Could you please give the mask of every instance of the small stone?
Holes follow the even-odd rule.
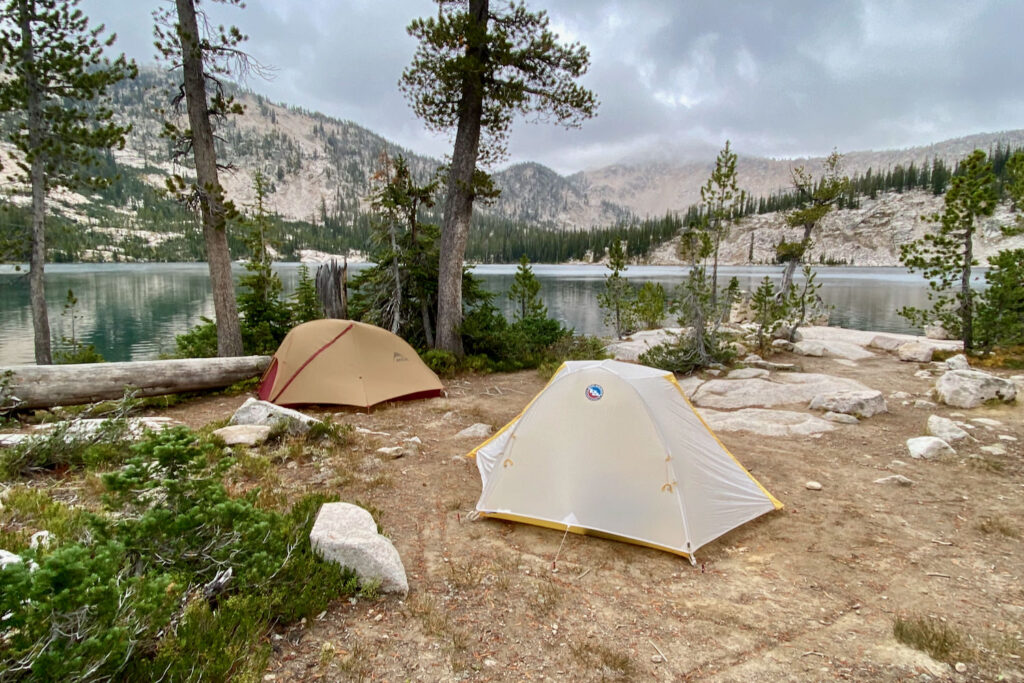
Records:
[[[476,423],[462,430],[456,434],[456,438],[485,438],[491,435],[492,431],[492,427],[489,425],[481,423]]]
[[[970,421],[977,424],[987,427],[998,427],[1003,426],[1003,423],[997,420],[992,419],[988,418],[971,418]]]
[[[1018,441],[1017,437],[1010,435],[1001,434],[997,436],[1001,440],[1009,442],[1014,442]]]
[[[652,655],[651,660],[652,663],[659,664],[664,662],[664,658],[660,655],[658,654],[654,654],[656,655]]]
[[[880,478],[873,482],[877,484],[895,484],[901,486],[911,486],[914,482],[910,479],[902,475],[896,474]]]
[[[926,400],[922,399],[918,399],[913,402],[913,407],[919,409],[928,409],[936,407],[936,403]]]
[[[377,453],[396,459],[405,455],[405,448],[401,446],[396,446],[392,447],[382,447],[377,449]]]
[[[498,662],[491,658],[485,658],[483,662],[483,666],[490,668],[497,666]]]
[[[994,444],[980,447],[981,451],[991,455],[1006,455],[1006,447],[998,443]]]
[[[948,443],[939,438],[932,436],[910,438],[906,442],[907,447],[911,456],[916,459],[933,459],[943,455],[951,455],[955,454],[955,450],[950,447]]]
[[[421,445],[422,441],[418,436],[414,436],[409,438],[404,439],[403,443],[410,444]]]
[[[952,443],[969,437],[968,433],[956,425],[952,420],[936,415],[932,415],[928,418],[927,427],[928,433],[933,436],[940,438],[948,443]]]
[[[954,668],[957,673],[965,673],[967,670],[967,665],[962,662],[956,662]]]
[[[964,354],[958,354],[949,358],[945,362],[945,366],[950,370],[969,370],[970,366],[968,360]]]
[[[919,342],[909,342],[901,345],[897,349],[897,355],[900,360],[906,362],[930,362],[934,349],[932,345]]]
[[[806,489],[816,491],[820,491],[823,487],[821,483],[813,480],[806,482],[805,487]]]
[[[897,400],[901,400],[913,398],[910,393],[902,391],[896,391],[891,394],[890,397]]]
[[[890,462],[890,466],[903,467],[907,466],[907,462],[897,459],[895,459]]]
[[[714,377],[718,377],[721,373],[721,371],[717,369],[711,368],[713,369],[706,369],[705,373]]]
[[[802,341],[793,345],[793,351],[799,355],[817,357],[822,357],[825,352],[825,346],[821,342],[811,341]]]
[[[931,379],[932,375],[930,371],[926,370],[920,370],[916,372],[915,371],[914,376],[921,379]]]
[[[241,425],[235,425],[227,426],[213,431],[212,434],[222,439],[227,446],[239,445],[254,446],[264,443],[267,439],[271,431],[271,427],[263,425]]]
[[[286,468],[289,469],[297,469],[298,467],[298,462],[293,460],[287,463]]]
[[[1014,382],[987,373],[974,370],[950,370],[936,381],[935,390],[938,400],[948,405],[961,408],[975,408],[989,401],[998,401],[1011,403],[1015,400],[1017,392]]]
[[[774,339],[771,344],[772,348],[775,349],[785,351],[794,351],[794,344],[786,339]]]

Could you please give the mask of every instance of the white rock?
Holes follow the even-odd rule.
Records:
[[[1017,391],[1014,383],[987,373],[973,370],[952,370],[941,376],[934,387],[939,400],[948,405],[963,408],[974,408],[992,399],[1010,403],[1015,400]]]
[[[768,377],[770,375],[769,371],[761,368],[741,368],[730,371],[727,375],[725,379],[747,379]]]
[[[877,354],[867,350],[862,346],[854,343],[838,340],[819,340],[814,342],[808,341],[802,343],[817,343],[822,345],[825,355],[842,359],[854,361],[873,357]]]
[[[967,670],[967,665],[962,662],[956,662],[954,668],[957,673],[965,673]]]
[[[817,357],[823,356],[825,352],[825,347],[823,343],[814,341],[801,341],[793,345],[793,352],[799,355]]]
[[[55,540],[51,533],[47,530],[41,530],[31,535],[30,540],[30,548],[34,549],[45,548],[53,544]]]
[[[921,379],[931,379],[933,374],[928,370],[919,370],[913,374],[914,376]]]
[[[739,380],[717,379],[705,382],[694,392],[693,401],[700,406],[722,409],[731,409],[760,406],[767,407],[786,404],[805,404],[816,396],[832,394],[841,391],[870,391],[870,388],[854,380],[815,373],[785,373],[776,376],[770,381],[763,378],[743,379]]]
[[[272,427],[279,421],[285,421],[288,433],[294,435],[305,433],[317,420],[298,411],[282,407],[269,402],[250,398],[237,409],[229,423],[233,425],[262,425]]]
[[[254,446],[264,443],[267,439],[271,431],[271,427],[263,425],[257,425],[242,424],[228,426],[212,431],[213,435],[221,438],[227,446],[238,445]]]
[[[891,467],[892,466],[903,467],[907,465],[907,463],[901,460],[895,459],[890,462]]]
[[[402,560],[390,540],[378,533],[375,522],[369,512],[358,506],[346,503],[327,503],[322,506],[310,534],[310,540],[313,548],[323,559],[351,569],[363,580],[381,580],[381,592],[398,593],[404,595],[408,593],[408,582]]]
[[[485,438],[491,435],[492,431],[492,427],[489,425],[481,423],[476,423],[462,430],[456,434],[456,438]]]
[[[812,480],[805,483],[805,489],[817,491],[822,490],[823,487],[821,483]]]
[[[873,482],[877,484],[894,484],[902,486],[911,486],[914,482],[910,479],[902,475],[896,474],[880,478]]]
[[[876,348],[887,351],[893,351],[906,342],[906,340],[883,335],[879,335],[872,338],[868,345],[869,347]]]
[[[758,362],[763,360],[759,355],[755,354],[750,354],[744,358],[742,362],[747,363]]]
[[[924,327],[925,337],[929,339],[938,340],[949,340],[949,333],[939,322],[934,322],[930,325],[925,325]]]
[[[919,342],[909,342],[901,345],[897,349],[897,355],[901,361],[910,362],[930,362],[934,349],[931,345]]]
[[[865,391],[840,391],[830,394],[821,394],[814,397],[810,402],[809,409],[814,410],[823,410],[831,412],[840,413],[862,417],[870,417],[876,414],[888,412],[886,403],[880,391],[870,389]]]
[[[1005,455],[1007,451],[1005,447],[1000,443],[994,444],[980,447],[980,450],[986,453],[993,455]]]
[[[376,452],[383,455],[394,458],[398,458],[404,456],[406,449],[402,446],[396,446],[392,447],[384,447],[378,448]]]
[[[859,419],[854,415],[830,411],[823,414],[823,419],[833,422],[843,424],[859,424]]]
[[[958,354],[948,358],[945,362],[945,366],[950,370],[969,370],[970,366],[968,360],[964,354]]]
[[[897,400],[901,400],[913,398],[910,393],[902,391],[897,391],[890,394],[890,398]]]
[[[713,431],[743,431],[770,436],[784,437],[813,435],[833,430],[834,425],[817,417],[800,412],[749,408],[726,412],[700,407],[699,412]]]
[[[1014,442],[1018,441],[1017,437],[1010,435],[1006,435],[1002,434],[997,436],[1001,440],[1009,442]]]
[[[418,436],[414,436],[409,438],[404,439],[403,442],[404,443],[417,446],[422,445],[422,440]]]
[[[999,427],[1003,426],[1003,423],[997,420],[989,418],[970,418],[971,422],[987,427],[992,428]]]
[[[952,443],[968,437],[969,435],[966,431],[957,426],[952,420],[936,415],[932,415],[928,417],[927,430],[930,435],[940,438],[948,443]]]
[[[923,409],[927,409],[936,407],[936,404],[934,402],[922,399],[918,399],[913,402],[913,408]]]
[[[794,351],[795,345],[787,339],[776,339],[771,342],[771,346],[773,349],[790,352]]]
[[[857,362],[844,358],[834,358],[833,361],[834,363],[848,367],[858,367]]]
[[[956,453],[948,443],[934,436],[913,437],[905,441],[911,457],[917,459],[933,459],[945,455],[951,455]]]
[[[360,427],[355,427],[355,433],[369,436],[373,436],[390,437],[389,433],[378,431],[374,431],[366,428]],[[444,415],[442,419],[448,418],[452,414],[450,413]]]

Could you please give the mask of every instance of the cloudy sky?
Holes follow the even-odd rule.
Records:
[[[967,134],[1024,128],[1024,2],[1013,0],[833,0],[726,0],[529,0],[530,9],[548,9],[553,28],[565,39],[584,43],[591,51],[591,67],[583,82],[600,98],[599,115],[576,131],[549,125],[517,124],[511,137],[510,161],[536,160],[564,173],[639,158],[695,156],[710,159],[727,138],[739,154],[784,157],[827,154],[834,146],[842,152],[921,145]],[[248,0],[244,10],[203,2],[215,21],[236,24],[250,37],[247,48],[259,61],[276,69],[272,81],[251,80],[247,86],[276,100],[352,120],[418,152],[441,156],[451,149],[449,138],[428,133],[412,113],[395,85],[416,48],[405,29],[411,19],[436,12],[431,0]],[[153,0],[83,0],[81,8],[120,36],[115,47],[142,63],[153,63],[151,10],[174,4]]]

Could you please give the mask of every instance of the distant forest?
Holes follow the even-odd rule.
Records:
[[[109,153],[102,159],[101,174],[109,184],[91,192],[92,202],[79,208],[86,215],[86,225],[58,215],[48,219],[48,253],[54,262],[92,261],[90,250],[117,247],[106,256],[112,260],[151,261],[195,261],[204,259],[204,241],[193,213],[144,180],[146,173],[160,172],[156,168],[136,169],[119,165]],[[702,206],[691,206],[685,211],[656,218],[631,217],[605,227],[588,230],[550,230],[477,210],[465,257],[471,262],[514,263],[524,254],[534,263],[600,260],[615,239],[626,243],[630,260],[642,260],[686,226],[699,225],[703,218]],[[340,255],[352,250],[370,252],[373,216],[336,200],[332,210],[325,200],[309,220],[293,221],[274,217],[274,247],[281,260],[296,260],[300,250],[309,249]],[[941,196],[952,177],[960,173],[959,164],[951,168],[939,158],[921,165],[897,166],[884,170],[854,174],[838,208],[858,208],[864,198],[875,199],[880,193],[925,190]],[[17,246],[9,251],[18,257],[17,240],[28,233],[29,211],[10,203],[0,203],[0,242]],[[794,192],[779,192],[766,197],[747,198],[742,211],[742,216],[791,210],[799,201]],[[1002,193],[1006,162],[1017,148],[997,146],[988,152]],[[228,232],[233,257],[245,258],[244,231],[237,228]],[[440,208],[424,210],[422,217],[425,222],[440,223]],[[139,231],[161,233],[157,241]],[[120,229],[117,235],[92,228]]]

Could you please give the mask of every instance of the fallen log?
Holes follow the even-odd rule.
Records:
[[[26,365],[0,367],[0,408],[46,408],[59,405],[72,405],[120,398],[130,389],[139,397],[153,396],[226,387],[236,382],[261,375],[270,363],[270,356],[234,357],[40,366]]]

